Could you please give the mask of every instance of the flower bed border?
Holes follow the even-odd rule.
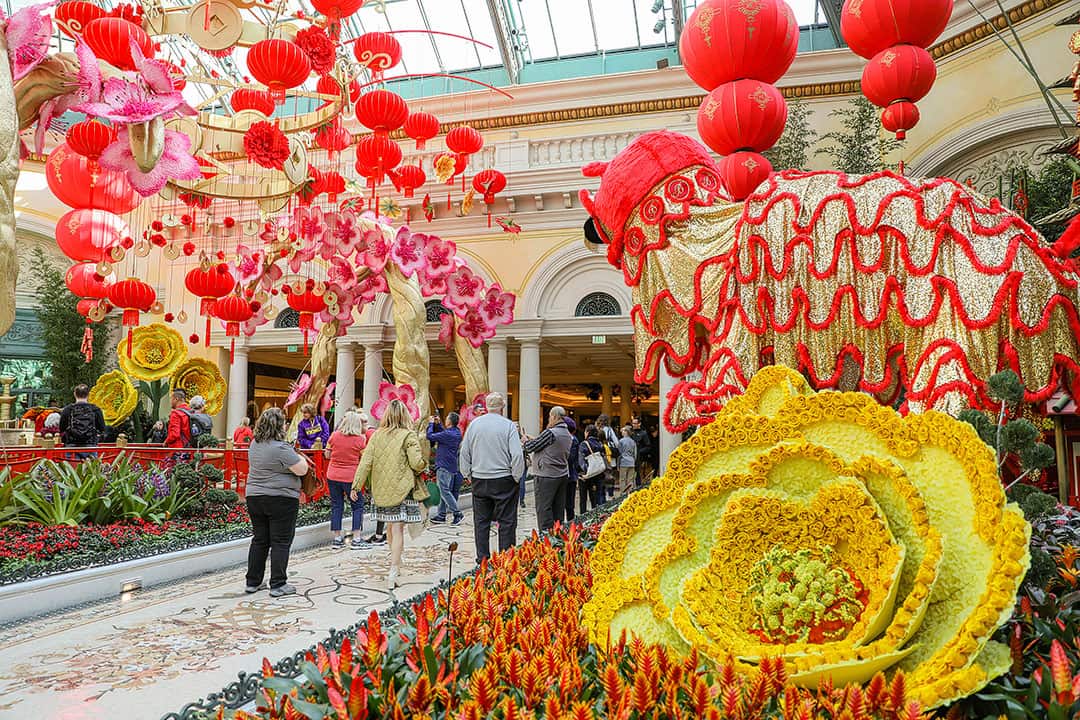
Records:
[[[228,684],[220,691],[186,704],[179,710],[165,714],[160,720],[213,720],[222,704],[228,710],[239,709],[256,699],[263,676],[261,668],[251,673],[240,672],[238,680]],[[329,635],[323,640],[284,658],[273,664],[273,676],[294,679],[302,674],[301,666],[309,654],[314,654],[319,644],[328,650],[339,650],[344,639],[355,636],[358,631],[366,626],[367,619],[357,622],[342,630],[331,629]],[[401,612],[428,597],[448,589],[451,583],[444,579],[436,585],[409,598],[395,601],[391,606],[379,613],[384,628],[390,627]],[[574,523],[586,526],[596,524],[603,517],[613,512],[628,496],[623,496],[575,517]],[[472,576],[476,571],[475,567],[454,578],[454,582]]]

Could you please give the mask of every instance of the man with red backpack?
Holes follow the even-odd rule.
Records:
[[[64,407],[61,412],[59,428],[64,445],[72,447],[92,447],[97,446],[106,429],[102,410],[88,400],[89,387],[83,383],[74,387],[75,402]],[[97,453],[83,452],[75,455],[77,459],[92,457]]]

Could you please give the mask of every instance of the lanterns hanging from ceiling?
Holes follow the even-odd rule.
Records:
[[[403,155],[399,145],[384,135],[365,135],[359,139],[356,147],[357,171],[371,180],[377,185],[383,182],[386,171],[394,169],[403,160]]]
[[[368,32],[359,36],[353,44],[353,52],[359,64],[369,70],[374,80],[382,79],[384,73],[398,64],[402,56],[402,49],[400,43],[392,34],[381,32]]]
[[[96,264],[92,262],[85,262],[72,265],[65,273],[65,286],[75,295],[82,298],[102,299],[107,297],[108,290],[112,283],[112,279],[98,274]]]
[[[274,114],[275,106],[275,100],[268,91],[252,88],[239,88],[234,90],[230,98],[230,105],[235,112],[246,110],[254,110],[268,117]]]
[[[378,89],[362,94],[356,104],[355,111],[357,120],[366,127],[370,129],[378,136],[385,137],[392,131],[401,128],[407,120],[409,114],[406,102],[397,94],[386,90]]]
[[[57,245],[65,256],[77,262],[101,262],[110,259],[110,251],[120,245],[121,241],[130,236],[129,226],[122,218],[110,212],[96,209],[73,209],[63,215],[57,223],[55,231]]]
[[[286,90],[296,87],[304,83],[311,72],[311,66],[307,56],[299,46],[288,40],[275,38],[260,41],[249,49],[247,57],[247,66],[253,77],[266,86],[277,105],[283,104]]]
[[[870,102],[883,108],[898,100],[914,103],[926,96],[931,89],[936,78],[936,67],[932,58],[925,49],[911,45],[899,45],[883,50],[874,56],[863,69],[861,85],[863,93]]]
[[[205,338],[205,343],[208,348],[210,344],[210,328],[216,301],[232,292],[237,283],[226,263],[211,264],[207,257],[203,254],[200,264],[188,272],[185,277],[185,286],[187,290],[200,299],[199,315],[206,317]]]
[[[473,178],[472,182],[472,186],[476,192],[482,194],[487,210],[487,217],[488,227],[491,227],[491,208],[495,199],[495,195],[505,189],[507,182],[505,175],[500,171],[493,169],[485,169],[476,174]]]
[[[59,201],[72,208],[98,208],[121,215],[129,212],[139,205],[141,199],[133,189],[123,173],[100,168],[96,162],[73,151],[67,144],[63,143],[51,151],[46,162],[45,173],[48,187]]]
[[[733,198],[744,199],[750,196],[755,189],[767,180],[773,169],[769,160],[759,153],[750,151],[739,151],[721,158],[718,164],[726,188]]]
[[[437,136],[440,130],[440,124],[438,119],[434,114],[423,112],[410,113],[404,125],[404,133],[415,141],[416,150],[425,150],[427,141]]]
[[[906,131],[916,126],[920,118],[920,114],[916,105],[910,102],[900,101],[890,104],[883,112],[881,118],[883,127],[888,131],[894,133],[897,139],[902,140],[906,138]]]
[[[309,337],[309,332],[314,329],[314,316],[327,308],[323,295],[314,293],[314,281],[308,280],[302,291],[289,285],[285,285],[282,290],[286,295],[288,306],[299,314],[298,327],[303,332],[304,344],[304,354],[308,355]]]
[[[92,161],[96,162],[104,150],[116,137],[116,132],[114,128],[95,119],[87,119],[70,126],[66,133],[67,144],[75,152]]]
[[[112,305],[123,310],[122,319],[122,325],[128,328],[127,339],[127,355],[131,358],[132,350],[132,339],[133,328],[139,325],[141,312],[149,312],[156,299],[155,288],[137,278],[130,278],[117,282],[108,287],[107,298]]]
[[[697,116],[697,125],[702,141],[721,156],[744,150],[760,152],[769,148],[777,141],[783,132],[787,116],[786,104],[780,91],[773,85],[761,81],[744,79],[726,83],[713,90],[699,108]]]
[[[340,21],[352,15],[363,6],[365,0],[312,0],[312,6],[320,13],[330,19],[329,28],[331,36],[338,38],[340,31]]]
[[[316,129],[314,136],[315,144],[327,151],[330,162],[336,162],[338,153],[348,148],[351,143],[352,136],[343,126],[340,115],[337,115],[328,123]]]
[[[254,313],[250,303],[238,294],[229,294],[216,301],[213,306],[212,314],[216,317],[225,322],[226,337],[231,338],[230,349],[230,364],[234,361],[235,339],[240,333],[241,325],[251,319]]]
[[[483,137],[480,132],[467,125],[463,125],[450,130],[446,138],[446,146],[453,152],[466,158],[478,152],[483,148],[484,142]]]
[[[68,0],[57,5],[53,15],[58,26],[65,34],[74,39],[78,39],[81,35],[83,30],[91,21],[106,17],[108,12],[94,3],[81,0]]]
[[[414,193],[416,189],[423,186],[426,181],[426,174],[420,165],[405,165],[398,168],[395,177],[395,185],[399,190],[403,190],[405,199],[410,199],[414,197]]]
[[[123,18],[107,16],[94,19],[87,23],[82,32],[82,37],[98,59],[106,62],[120,70],[134,71],[136,67],[132,53],[132,44],[136,45],[145,57],[152,57],[154,53],[154,44],[149,35],[139,26]]]

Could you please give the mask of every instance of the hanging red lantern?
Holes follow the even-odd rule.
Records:
[[[437,136],[440,130],[440,123],[437,117],[430,113],[422,112],[410,113],[404,125],[405,134],[416,141],[416,150],[425,150],[427,141]]]
[[[868,59],[889,47],[901,44],[909,44],[924,48],[929,47],[944,30],[951,16],[954,0],[846,0],[841,11],[840,26],[841,34],[853,52]]]
[[[491,208],[495,199],[495,195],[505,189],[507,182],[505,175],[500,171],[492,169],[485,169],[475,175],[472,181],[472,186],[475,191],[482,194],[487,210],[487,215],[488,227],[491,227]]]
[[[357,120],[366,127],[374,131],[377,136],[386,136],[390,132],[403,126],[408,117],[408,108],[406,102],[397,94],[390,91],[378,89],[370,92],[364,93],[357,102],[355,109]]]
[[[402,48],[399,42],[392,34],[381,32],[368,32],[359,36],[353,44],[353,52],[359,64],[369,70],[375,80],[381,79],[384,73],[398,64],[402,56]]]
[[[687,73],[694,82],[709,92],[723,84],[745,78],[774,83],[782,77],[794,60],[799,40],[799,27],[793,12],[784,0],[756,0],[752,5],[736,0],[707,0],[699,3],[683,27],[679,43],[680,55]]]
[[[82,37],[98,59],[102,60],[121,70],[134,71],[136,67],[131,51],[133,44],[137,45],[144,57],[152,57],[154,53],[154,44],[149,35],[138,25],[120,17],[101,17],[91,21],[83,28]]]
[[[744,79],[726,83],[711,91],[700,106],[697,117],[697,126],[703,142],[720,155],[726,155],[742,150],[764,151],[773,145],[782,134],[787,116],[786,103],[781,93],[775,86],[761,81]]]
[[[210,326],[215,303],[218,299],[227,295],[232,292],[236,285],[236,280],[229,269],[228,265],[222,262],[212,266],[204,255],[200,264],[188,272],[185,277],[185,286],[187,290],[200,299],[199,315],[206,317],[205,340],[206,344],[209,348],[210,336]]]
[[[748,197],[757,187],[767,180],[772,171],[772,166],[768,159],[756,152],[740,151],[721,158],[718,164],[722,181],[733,199],[741,201]]]
[[[309,334],[314,328],[314,315],[326,309],[326,304],[322,296],[314,294],[312,286],[308,288],[303,292],[296,292],[290,285],[285,285],[281,290],[286,294],[288,306],[299,314],[298,327],[303,332],[304,342],[304,354],[308,355]],[[314,286],[312,282],[308,281],[309,285]]]
[[[247,57],[247,66],[253,77],[267,87],[276,104],[280,105],[284,103],[286,90],[296,87],[304,83],[311,73],[311,66],[307,56],[299,46],[288,40],[275,38],[260,41],[249,49]]]
[[[480,151],[483,147],[484,143],[483,136],[476,130],[470,126],[467,125],[454,128],[447,133],[446,144],[451,151],[463,156],[467,157]]]
[[[323,186],[324,190],[327,194],[329,202],[336,202],[338,195],[344,193],[346,188],[345,180],[337,171],[328,171],[323,176]]]
[[[230,105],[235,112],[246,110],[254,110],[268,117],[274,114],[275,100],[268,91],[251,88],[239,88],[234,90],[230,98]]]
[[[230,346],[230,365],[233,361],[235,350],[235,338],[239,336],[242,324],[250,319],[254,314],[250,302],[236,294],[229,294],[214,303],[212,314],[219,319],[225,322],[226,337],[232,338]]]
[[[342,85],[331,75],[321,75],[318,79],[316,85],[316,92],[320,94],[340,97],[342,94]],[[324,105],[329,104],[330,101],[324,101]]]
[[[114,128],[96,119],[88,119],[69,126],[66,135],[67,144],[73,151],[95,162],[108,145],[116,139],[116,132]]]
[[[365,0],[312,0],[312,6],[320,13],[329,19],[331,33],[336,39],[340,29],[340,21],[352,15],[363,6]]]
[[[78,301],[77,306],[77,311],[85,320],[84,334],[80,348],[80,352],[84,355],[84,363],[90,363],[93,358],[93,331],[92,324],[95,320],[90,316],[100,307],[103,313],[109,312],[112,308],[108,303],[98,299],[85,298]]]
[[[154,288],[148,284],[135,278],[128,278],[109,286],[107,293],[108,299],[114,306],[123,310],[122,319],[122,325],[128,328],[127,341],[127,355],[131,358],[132,348],[132,328],[139,325],[141,312],[149,312],[156,299],[156,294]]]
[[[77,297],[100,299],[107,297],[109,288],[112,284],[112,279],[98,274],[96,264],[90,261],[73,265],[65,273],[65,286]]]
[[[133,189],[123,173],[101,168],[97,163],[73,151],[67,144],[63,143],[50,151],[46,164],[45,173],[48,186],[56,198],[69,207],[102,209],[121,215],[131,211],[140,204],[141,198]]]
[[[898,140],[905,140],[907,131],[915,127],[920,118],[919,110],[913,103],[905,101],[898,101],[886,107],[881,116],[881,121],[884,128],[890,132],[893,132]]]
[[[81,35],[83,30],[91,21],[106,17],[108,13],[101,7],[93,3],[82,0],[68,0],[57,5],[53,15],[59,27],[65,34],[74,39],[78,39]]]
[[[335,162],[339,152],[348,148],[352,140],[351,134],[342,126],[341,116],[337,115],[328,123],[316,129],[314,136],[315,144],[327,151],[330,162]]]
[[[75,209],[66,213],[58,220],[55,231],[57,245],[65,256],[75,261],[85,261],[100,262],[108,259],[110,250],[118,246],[123,239],[130,236],[129,225],[120,217],[107,211],[94,209]]]
[[[922,48],[911,45],[898,45],[881,51],[870,60],[863,70],[861,86],[863,93],[869,101],[880,107],[885,107],[898,100],[904,100],[914,103],[926,96],[931,89],[936,78],[936,67],[930,54]]]
[[[391,170],[401,163],[403,155],[399,145],[384,135],[365,135],[360,138],[356,146],[357,171],[369,178],[373,179],[376,185],[382,184],[386,171]]]
[[[426,174],[420,165],[405,165],[398,168],[396,175],[395,185],[399,190],[403,190],[405,198],[410,199],[414,197],[414,193],[416,189],[423,186],[426,181]]]

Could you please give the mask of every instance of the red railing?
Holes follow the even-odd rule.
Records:
[[[110,444],[105,444],[92,448],[17,446],[0,447],[0,469],[8,468],[13,475],[27,472],[38,462],[44,459],[74,463],[80,462],[75,453],[94,451],[103,462],[111,462],[123,453],[137,462],[145,464],[160,464],[173,459],[179,453],[189,455],[197,450],[191,448],[175,449],[152,444],[129,444],[123,447]],[[203,456],[203,462],[221,470],[223,474],[222,489],[236,491],[242,498],[245,493],[248,471],[248,450],[246,446],[238,449],[212,448],[198,450]],[[302,454],[314,465],[316,476],[324,482],[327,462],[323,450],[300,450]],[[311,500],[316,500],[326,494],[325,483],[322,488]]]

